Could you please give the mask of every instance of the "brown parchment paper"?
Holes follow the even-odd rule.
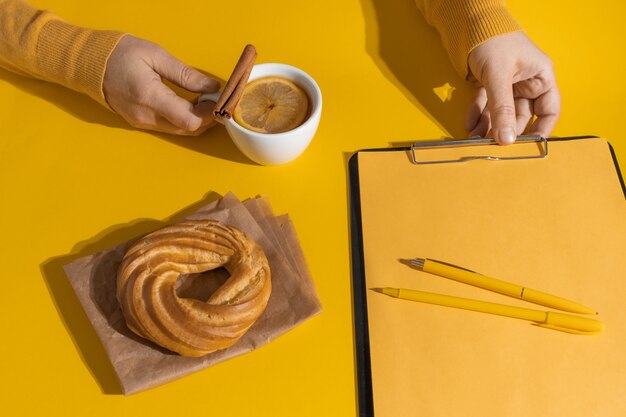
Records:
[[[264,249],[270,265],[272,276],[272,293],[265,312],[242,338],[230,348],[197,358],[182,357],[137,336],[128,329],[115,295],[117,270],[126,250],[135,239],[95,254],[78,259],[65,266],[66,273],[86,313],[102,342],[117,375],[124,394],[135,393],[167,382],[258,348],[322,311],[319,300],[292,223],[287,215],[275,217],[266,198],[251,199],[242,203],[234,195],[229,193],[221,199],[201,208],[186,218],[191,219],[213,219],[235,226],[249,235]]]

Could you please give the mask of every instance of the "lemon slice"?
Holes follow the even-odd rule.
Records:
[[[277,133],[289,131],[297,127],[303,123],[308,115],[309,102],[307,94],[297,85],[291,81],[284,78],[271,76],[260,78],[252,81],[246,86],[243,94],[234,112],[233,117],[238,124],[250,130],[263,133]]]

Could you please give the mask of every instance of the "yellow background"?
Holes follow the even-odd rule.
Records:
[[[427,26],[411,0],[358,0],[297,2],[284,0],[221,2],[190,0],[178,2],[32,0],[37,7],[50,8],[72,23],[97,28],[122,30],[156,42],[187,63],[226,79],[244,44],[253,42],[259,51],[258,62],[285,62],[302,68],[318,81],[325,99],[320,129],[307,152],[292,164],[271,168],[253,165],[235,149],[221,126],[197,138],[183,138],[132,130],[119,117],[77,93],[0,70],[0,221],[4,295],[0,308],[2,339],[0,346],[0,409],[3,415],[189,415],[193,412],[219,416],[356,415],[355,365],[353,351],[350,256],[346,159],[357,149],[449,135],[461,137],[464,113],[471,90],[453,71],[434,31]],[[325,312],[259,350],[152,390],[128,397],[121,396],[111,368],[61,269],[64,264],[151,230],[162,222],[230,190],[241,198],[267,194],[277,213],[289,212],[297,229]],[[553,58],[563,99],[563,113],[554,134],[558,136],[592,134],[607,137],[613,145],[622,166],[626,166],[626,140],[623,132],[626,61],[623,54],[626,7],[620,0],[590,2],[515,0],[507,4],[531,37]],[[443,104],[431,89],[448,82],[456,88],[451,101]]]

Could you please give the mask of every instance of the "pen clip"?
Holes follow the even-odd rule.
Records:
[[[604,331],[604,324],[600,321],[584,317],[550,311],[546,313],[545,320],[532,323],[536,326],[578,335],[590,335],[599,334]]]
[[[560,326],[551,324],[539,323],[533,322],[535,323],[530,323],[535,326],[559,331],[571,334],[582,335],[594,335],[601,334],[603,330],[587,331]]]

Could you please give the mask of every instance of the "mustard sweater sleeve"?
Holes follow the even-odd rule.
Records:
[[[102,89],[102,84],[107,61],[111,53],[124,33],[115,31],[94,30],[75,26],[67,23],[49,11],[37,9],[21,0],[0,0],[0,66],[13,72],[48,81],[54,82],[88,95],[108,108]]]
[[[504,0],[416,0],[418,7],[429,24],[436,28],[457,72],[466,79],[468,75],[467,59],[470,52],[478,45],[495,36],[521,30],[521,27],[511,15],[506,8]]]

